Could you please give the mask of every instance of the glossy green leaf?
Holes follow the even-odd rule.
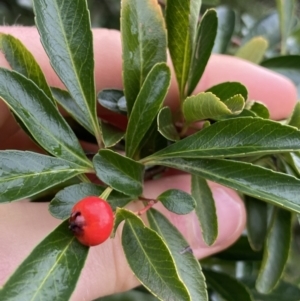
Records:
[[[192,195],[196,202],[196,206],[195,211],[201,225],[203,239],[207,245],[212,245],[215,241],[217,237],[218,233],[218,220],[216,211],[215,202],[213,197],[212,192],[206,180],[200,177],[193,175],[192,178]]]
[[[267,211],[268,208],[266,203],[251,197],[245,195],[245,203],[247,211],[247,228],[248,238],[252,248],[257,251],[261,250],[263,247],[267,232],[267,226],[268,226],[267,222],[268,218]]]
[[[89,123],[89,121],[83,110],[81,108],[74,100],[68,91],[53,87],[51,89],[54,98],[75,120],[85,128],[88,132],[93,133],[93,129]]]
[[[156,120],[154,120],[148,131],[145,135],[141,143],[140,147],[139,157],[142,158],[147,156],[152,153],[162,149],[166,147],[169,143],[168,142],[160,133],[157,129],[157,124]]]
[[[0,296],[1,300],[11,301],[16,300],[69,300],[74,290],[81,271],[84,265],[89,249],[78,242],[73,234],[68,228],[68,221],[61,224],[40,243],[17,269],[0,290]]]
[[[49,208],[50,213],[55,217],[59,219],[65,219],[69,217],[72,207],[80,200],[85,197],[90,195],[99,196],[103,193],[106,188],[92,183],[82,183],[73,185],[67,187],[57,193],[50,203]],[[107,200],[111,207],[115,211],[117,207],[123,207],[133,199],[121,193],[116,191],[112,191],[109,196]]]
[[[117,209],[117,215],[122,215],[125,222],[122,233],[122,245],[128,263],[135,275],[144,286],[154,295],[160,300],[191,300],[190,296],[185,285],[182,282],[179,276],[174,260],[170,251],[163,239],[154,231],[144,225],[141,219],[129,211],[122,209]]]
[[[188,251],[184,251],[187,247],[187,242],[179,231],[169,222],[167,218],[157,211],[152,209],[146,213],[151,227],[151,228],[157,232],[162,238],[168,247],[174,260],[176,268],[178,272],[180,278],[186,286],[190,296],[190,301],[207,301],[208,299],[205,280],[199,263],[192,253]]]
[[[261,251],[256,252],[252,249],[246,236],[241,236],[233,245],[221,252],[214,255],[214,257],[228,261],[252,261],[250,262],[257,261],[261,261],[263,256],[263,252]]]
[[[264,255],[262,264],[256,283],[256,288],[259,292],[264,293],[268,293],[273,290],[281,278],[283,273],[284,268],[287,262],[291,243],[292,236],[291,232],[292,226],[292,213],[282,209],[276,208],[273,213],[271,224],[268,233],[265,247],[264,251]]]
[[[287,77],[296,85],[298,93],[298,98],[300,95],[300,55],[289,55],[287,56],[281,56],[273,58],[266,60],[261,63],[262,66],[279,73]]]
[[[288,122],[289,125],[292,126],[297,127],[295,128],[300,129],[300,104],[298,101],[295,106],[292,114]]]
[[[300,149],[300,132],[293,127],[282,125],[276,122],[265,119],[246,117],[220,121],[190,136],[179,141],[152,155],[142,160],[145,162],[155,159],[180,157],[178,158],[215,158],[243,156],[282,152],[287,152]]]
[[[248,92],[245,86],[238,82],[223,82],[225,83],[218,84],[206,90],[206,92],[210,92],[214,94],[218,97],[223,101],[232,97],[238,94],[242,95],[242,96],[246,101],[248,97]]]
[[[284,154],[284,158],[283,163],[285,163],[285,164],[285,168],[286,172],[292,172],[290,173],[294,175],[294,173],[299,176],[300,174],[300,153],[298,152],[292,152],[290,153]],[[286,166],[287,165],[288,163],[288,166]],[[291,169],[293,170],[290,170]]]
[[[156,1],[150,0],[123,0],[121,12],[121,25],[123,57],[123,82],[127,104],[128,114],[130,115],[135,101],[147,75],[152,68],[156,63],[165,62],[167,57],[166,52],[167,42],[165,25],[160,6]]]
[[[240,113],[244,106],[244,98],[240,95],[229,100],[228,101],[231,108],[224,103],[216,96],[210,92],[202,92],[198,94],[187,98],[186,98],[183,104],[183,113],[187,123],[191,123],[197,121],[207,119],[217,119],[223,116]],[[233,110],[238,110],[232,112],[231,107]]]
[[[235,12],[230,7],[224,6],[218,6],[216,9],[218,21],[218,24],[217,33],[214,45],[212,52],[215,53],[226,53],[227,48],[231,40],[232,35],[234,31],[235,23]]]
[[[0,69],[0,96],[20,119],[37,142],[46,150],[53,155],[77,164],[83,167],[90,167],[91,165],[84,153],[74,133],[60,114],[53,103],[31,80],[27,79],[18,73],[4,69]]]
[[[254,301],[249,289],[242,283],[234,278],[225,273],[217,272],[210,270],[205,270],[203,271],[209,287],[210,287],[223,297],[227,301],[235,301],[239,300],[248,301]]]
[[[174,141],[180,140],[180,138],[176,128],[173,122],[172,113],[169,107],[163,107],[159,112],[157,118],[158,130],[165,138],[169,140]]]
[[[105,89],[101,91],[100,92],[97,97],[99,104],[111,111],[117,112],[120,113],[120,108],[119,110],[118,102],[124,95],[123,91],[122,90],[112,89]]]
[[[0,34],[0,48],[6,59],[12,68],[14,70],[20,73],[26,77],[32,80],[48,97],[48,98],[54,102],[51,91],[48,85],[45,77],[40,67],[37,62],[33,56],[21,42],[21,41],[10,35],[6,34]]]
[[[144,81],[144,82],[133,106],[128,122],[125,140],[126,140],[125,150],[127,156],[133,158],[142,140],[152,124],[162,106],[170,84],[171,76],[169,67],[165,63],[161,63],[155,65],[151,70]]]
[[[94,156],[93,161],[98,178],[105,183],[110,186],[114,189],[127,195],[135,196],[139,196],[142,192],[143,186],[143,180],[144,166],[139,163],[110,150],[100,150],[99,153]]]
[[[280,281],[279,283],[273,291],[267,294],[262,294],[258,292],[255,289],[255,278],[253,277],[254,278],[241,279],[242,282],[249,287],[255,299],[255,300],[264,301],[299,301],[300,299],[300,289],[296,285],[284,281]]]
[[[32,196],[56,185],[62,183],[71,178],[87,171],[76,165],[62,159],[47,156],[36,153],[22,151],[9,150],[5,151],[0,151],[0,203],[19,200]]]
[[[251,110],[251,112],[255,113],[256,116],[266,119],[269,119],[270,115],[269,111],[265,104],[262,103],[257,101],[251,101],[247,103],[246,102],[246,107],[250,109],[248,110]]]
[[[104,297],[94,300],[95,301],[157,301],[158,299],[152,295],[146,292],[143,292],[135,290],[130,290],[132,291],[129,291]]]
[[[216,12],[213,8],[205,12],[202,18],[199,26],[197,32],[194,49],[189,73],[188,82],[187,94],[189,95],[193,92],[202,76],[213,48],[214,43],[217,32],[218,21]]]
[[[247,60],[253,63],[258,64],[263,60],[265,53],[268,47],[268,42],[265,38],[261,37],[253,37],[253,38],[239,48],[235,55],[236,56],[243,59]]]
[[[181,214],[182,215],[187,214],[194,210],[196,206],[196,203],[193,197],[189,194],[183,191],[175,189],[171,189],[165,191],[157,197],[157,201],[158,199],[168,210],[177,214]]]
[[[198,159],[188,158],[184,159],[180,158],[167,158],[148,162],[152,165],[161,165],[181,170],[207,179],[236,190],[240,192],[269,202],[273,204],[295,212],[300,212],[300,180],[292,176],[277,172],[258,166],[243,162],[239,162],[231,160],[209,159]]]
[[[166,23],[168,31],[168,45],[177,80],[182,101],[185,94],[185,89],[190,69],[197,31],[197,26],[201,4],[201,0],[189,0],[185,1],[179,0],[167,1],[166,12]]]
[[[102,136],[105,147],[111,147],[118,143],[119,142],[124,138],[125,132],[110,124],[109,123],[101,122],[101,124]]]
[[[279,43],[281,39],[280,34],[280,29],[278,13],[276,12],[272,12],[269,14],[264,16],[255,23],[241,42],[245,43],[253,38],[253,37],[262,36],[266,39],[267,39],[271,48],[278,44]]]
[[[120,98],[117,103],[118,108],[120,111],[120,113],[124,113],[127,112],[127,105],[125,96],[124,96]]]
[[[284,54],[286,53],[286,45],[287,39],[291,32],[293,25],[294,25],[296,8],[296,1],[294,0],[276,0],[277,10],[279,14],[280,23],[281,41],[281,53]]]
[[[97,117],[94,75],[93,42],[92,32],[90,26],[90,20],[86,1],[76,0],[67,0],[63,1],[57,0],[51,1],[33,1],[33,6],[35,14],[35,22],[41,37],[41,41],[50,60],[51,64],[58,75],[67,88],[72,97],[82,111],[98,140],[100,140],[100,130]]]

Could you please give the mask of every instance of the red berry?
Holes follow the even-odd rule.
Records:
[[[77,239],[84,245],[90,246],[94,246],[102,243],[109,238],[113,227],[113,223],[114,217],[113,212],[109,204],[104,200],[98,197],[94,196],[88,196],[76,203],[72,209],[71,215],[69,219],[69,227],[73,232]]]

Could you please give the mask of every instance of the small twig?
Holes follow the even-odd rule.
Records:
[[[140,216],[145,213],[155,205],[158,201],[159,200],[153,199],[148,199],[143,197],[139,197],[139,199],[145,202],[147,202],[147,204],[143,209],[139,210],[136,214]]]

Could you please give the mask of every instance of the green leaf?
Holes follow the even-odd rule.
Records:
[[[233,189],[238,190],[242,193],[267,201],[273,204],[295,212],[300,212],[300,201],[299,197],[300,193],[300,180],[292,176],[277,172],[258,166],[243,162],[239,162],[231,160],[209,159],[198,159],[188,158],[184,159],[178,158],[167,158],[148,162],[152,165],[161,165],[181,170],[202,177]]]
[[[0,290],[0,294],[1,300],[69,300],[78,280],[81,271],[84,265],[89,249],[78,242],[72,233],[68,228],[68,220],[60,225],[41,242],[23,262]]]
[[[103,193],[106,188],[105,187],[90,183],[81,183],[79,184],[71,185],[58,192],[55,196],[51,201],[49,205],[49,210],[51,214],[55,217],[59,219],[65,219],[69,217],[72,208],[78,201],[87,196],[99,196]],[[115,211],[117,207],[122,207],[129,203],[132,199],[130,197],[116,191],[112,191],[109,196],[107,200],[111,207]]]
[[[196,121],[207,119],[217,119],[223,116],[234,114],[237,114],[241,112],[244,106],[244,98],[239,94],[237,98],[231,99],[231,105],[234,101],[232,108],[238,111],[233,111],[227,106],[225,102],[223,102],[216,96],[210,92],[202,92],[196,95],[192,96],[185,99],[183,105],[183,113],[187,123],[189,124]]]
[[[116,214],[123,215],[126,220],[122,234],[122,245],[128,263],[135,275],[139,280],[150,292],[161,300],[191,300],[189,293],[179,277],[174,260],[169,249],[161,237],[154,231],[144,225],[141,219],[129,211],[122,209],[118,209]]]
[[[213,9],[211,9],[206,11],[202,18],[199,26],[197,32],[194,49],[189,73],[188,82],[187,94],[189,95],[193,92],[202,76],[204,71],[213,48],[213,47],[217,32],[218,20],[216,11]]]
[[[292,114],[288,122],[289,125],[292,126],[297,127],[295,128],[300,129],[300,104],[298,101],[295,106]]]
[[[160,151],[155,153],[147,158],[143,159],[143,163],[154,159],[179,157],[180,158],[215,158],[245,156],[263,154],[272,154],[280,152],[289,152],[295,150],[299,150],[300,146],[300,132],[293,127],[282,125],[273,121],[264,119],[248,117],[243,117],[220,121],[182,140],[171,145]]]
[[[189,0],[185,1],[179,0],[167,1],[166,12],[166,23],[168,31],[168,45],[177,80],[181,98],[183,101],[185,93],[185,89],[191,64],[193,51],[195,46],[195,42],[197,29],[197,25],[201,6],[201,1],[197,0]]]
[[[298,152],[292,152],[290,153],[285,154],[285,160],[283,160],[283,164],[284,162],[285,164],[286,169],[285,167],[287,173],[289,172],[293,172],[291,173],[299,176],[300,174],[300,153]],[[292,166],[292,170],[290,170],[291,168]],[[288,171],[287,169],[288,167]]]
[[[247,211],[247,228],[248,238],[251,246],[254,250],[258,251],[262,250],[266,236],[267,232],[267,219],[268,221],[267,210],[268,208],[266,203],[251,197],[245,195],[245,203]]]
[[[242,282],[250,288],[255,300],[264,301],[299,301],[300,299],[300,289],[295,285],[287,282],[281,281],[279,283],[273,291],[268,294],[262,294],[258,293],[255,289],[255,281],[254,277],[249,280],[248,278],[244,279],[241,279]]]
[[[180,139],[179,135],[175,126],[172,119],[172,113],[169,107],[163,107],[159,112],[157,118],[158,130],[161,134],[163,136],[167,139],[173,141],[181,140]]]
[[[99,179],[116,190],[127,195],[134,196],[138,196],[142,193],[143,187],[143,180],[144,166],[137,162],[121,155],[110,150],[100,150],[99,153],[94,156],[93,161],[95,167],[96,173]]]
[[[60,78],[67,88],[74,100],[81,109],[89,124],[89,128],[92,128],[97,140],[100,141],[100,130],[97,117],[94,75],[93,42],[92,32],[90,26],[90,20],[86,1],[76,0],[67,0],[63,1],[57,0],[51,1],[33,1],[33,6],[35,14],[35,22],[41,37],[41,41],[50,60],[52,66]]]
[[[279,14],[280,23],[281,43],[281,53],[284,54],[286,53],[286,48],[287,38],[288,38],[290,34],[295,21],[296,4],[296,0],[276,0],[277,10]]]
[[[50,100],[55,104],[52,95],[51,91],[48,85],[45,77],[40,67],[33,56],[21,42],[21,41],[10,35],[4,34],[0,34],[0,48],[13,70],[17,71],[29,79],[30,79],[47,95]]]
[[[276,208],[273,213],[271,224],[268,233],[265,247],[264,251],[264,255],[262,264],[256,283],[256,289],[261,293],[266,294],[273,290],[279,281],[282,276],[284,268],[287,262],[291,243],[292,236],[291,232],[292,226],[292,213],[278,208]]]
[[[175,189],[171,189],[165,191],[157,197],[157,201],[158,199],[164,206],[166,208],[170,211],[181,215],[187,214],[194,210],[196,206],[196,204],[194,198],[189,194],[183,191]]]
[[[265,67],[271,70],[283,75],[287,77],[296,85],[298,93],[298,96],[300,96],[300,55],[289,55],[287,56],[283,56],[272,58],[266,60],[261,63],[261,66]]]
[[[126,156],[133,158],[143,138],[147,132],[162,106],[170,84],[171,76],[169,67],[165,63],[161,63],[155,65],[148,74],[143,84],[132,109],[128,122],[125,140],[126,140]]]
[[[219,84],[212,87],[205,91],[206,92],[210,92],[214,94],[218,97],[223,101],[232,97],[238,94],[242,95],[245,100],[247,100],[248,96],[248,92],[245,86],[238,82],[226,82]]]
[[[142,301],[157,301],[158,299],[152,295],[148,293],[135,290],[130,290],[132,291],[129,291],[104,297],[94,300],[95,301]]]
[[[239,48],[235,54],[238,57],[249,61],[253,63],[258,64],[263,60],[265,53],[268,47],[268,42],[265,38],[261,37],[253,37],[253,38]]]
[[[232,35],[234,31],[235,25],[235,13],[231,8],[221,5],[223,6],[218,6],[216,9],[218,21],[218,24],[217,33],[214,45],[212,52],[215,53],[226,53],[227,48],[231,40]]]
[[[144,137],[140,145],[140,149],[139,156],[141,158],[145,157],[155,152],[164,148],[169,144],[167,140],[163,137],[157,129],[157,122],[155,119]]]
[[[261,117],[259,118],[269,119],[270,116],[268,108],[262,103],[257,101],[250,101],[246,103],[246,108],[250,110],[255,113],[256,116]]]
[[[121,130],[108,123],[101,121],[101,124],[102,136],[105,147],[111,147],[118,143],[119,142],[124,138],[125,133]]]
[[[192,253],[193,252],[184,252],[187,246],[187,243],[184,238],[181,234],[162,214],[152,208],[151,210],[147,212],[147,215],[151,228],[157,232],[162,238],[168,247],[170,251],[180,278],[186,286],[190,296],[190,300],[195,301],[207,301],[208,299],[205,280],[199,263]]]
[[[99,104],[111,111],[112,111],[120,113],[121,112],[119,106],[118,107],[118,102],[124,95],[123,91],[122,90],[112,89],[104,89],[99,93],[97,97]]]
[[[261,250],[257,252],[252,249],[246,236],[241,236],[234,244],[220,253],[217,253],[217,254],[213,256],[227,261],[257,261],[261,261],[263,254]]]
[[[156,1],[148,0],[143,1],[137,0],[123,0],[121,11],[121,24],[123,59],[123,82],[127,104],[128,114],[130,115],[135,101],[147,75],[154,65],[161,62],[166,62],[167,57],[166,52],[167,42],[165,25],[160,6]]]
[[[224,273],[217,272],[210,270],[205,270],[203,271],[209,287],[213,289],[219,294],[227,301],[237,301],[237,296],[238,300],[249,301],[254,301],[253,297],[252,297],[250,292],[246,286],[242,283],[234,278]]]
[[[245,101],[242,95],[238,94],[236,95],[235,95],[230,98],[225,100],[224,103],[232,113],[234,115],[240,114],[244,108],[245,104]]]
[[[30,152],[6,150],[8,151],[0,151],[0,202],[6,202],[20,200],[34,195],[58,184],[62,183],[71,178],[86,171],[76,165],[62,159],[47,156]]]
[[[53,87],[51,89],[54,98],[75,120],[85,128],[88,132],[93,133],[93,129],[90,124],[88,119],[84,112],[81,108],[74,100],[68,91]]]
[[[31,81],[18,73],[4,69],[0,69],[0,96],[20,119],[27,128],[36,141],[46,150],[53,155],[87,168],[92,166],[86,157],[74,133],[60,114],[51,100]]]
[[[192,195],[196,202],[196,206],[195,211],[201,225],[202,235],[204,240],[207,245],[212,245],[215,241],[217,237],[218,233],[218,220],[216,211],[215,202],[213,197],[212,192],[206,180],[200,177],[193,175],[192,178]]]

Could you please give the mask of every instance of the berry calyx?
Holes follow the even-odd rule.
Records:
[[[69,220],[69,227],[72,231],[81,244],[88,246],[93,246],[98,245],[102,243],[109,238],[113,227],[114,217],[113,211],[108,203],[104,200],[96,196],[87,196],[75,204],[72,209],[71,214]]]

